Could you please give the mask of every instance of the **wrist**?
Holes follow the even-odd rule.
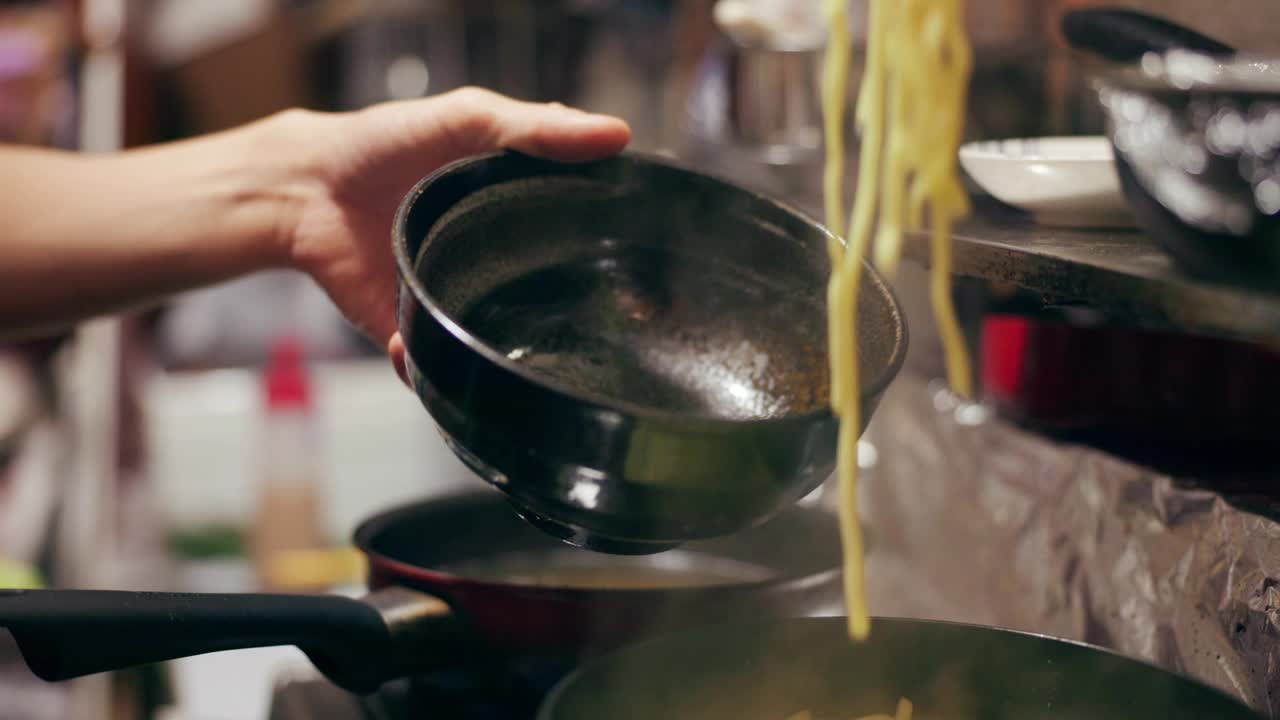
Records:
[[[329,121],[327,116],[309,111],[290,110],[270,116],[236,131],[238,147],[229,163],[243,173],[242,190],[237,197],[246,215],[254,225],[259,262],[266,268],[289,267],[298,269],[297,232],[307,207],[327,191],[322,162],[325,148],[332,148],[334,142],[324,138]]]

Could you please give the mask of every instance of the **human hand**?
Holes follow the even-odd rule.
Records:
[[[281,228],[291,265],[311,275],[355,326],[386,348],[399,374],[404,378],[404,348],[397,332],[395,303],[397,279],[390,241],[394,212],[406,193],[421,177],[450,162],[475,154],[505,148],[555,160],[574,162],[604,158],[623,150],[631,135],[624,121],[556,105],[525,103],[483,90],[468,88],[426,99],[381,104],[353,113],[330,115],[297,112],[280,123],[290,127],[287,140],[308,159],[299,165],[300,175],[308,179],[299,185]]]

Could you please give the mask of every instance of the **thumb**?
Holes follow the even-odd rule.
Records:
[[[429,152],[439,164],[480,153],[503,149],[510,149],[549,159],[567,162],[587,161],[612,156],[625,148],[630,139],[630,129],[623,120],[611,116],[588,113],[561,105],[524,102],[479,88],[463,88],[426,100],[397,103],[396,112],[409,113],[404,125],[411,129],[409,143]]]
[[[404,384],[412,389],[412,385],[408,376],[405,360],[406,348],[401,335],[398,331],[391,336],[387,346],[387,353],[394,369],[401,380]]]

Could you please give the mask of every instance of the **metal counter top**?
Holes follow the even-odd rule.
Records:
[[[1041,294],[1046,306],[1085,306],[1105,314],[1112,320],[1146,327],[1275,344],[1280,342],[1280,288],[1270,292],[1221,285],[1187,276],[1152,240],[1137,230],[1096,230],[1056,228],[1040,225],[1019,211],[1003,207],[989,197],[976,196],[974,213],[954,229],[953,266],[955,274],[1015,286]],[[904,257],[928,266],[928,235],[914,232],[905,239]],[[817,219],[821,217],[821,202],[807,193],[789,199]]]
[[[1049,228],[1011,212],[980,203],[973,216],[954,230],[954,267],[957,274],[1011,284],[1043,294],[1047,305],[1085,305],[1107,314],[1114,320],[1147,326],[1238,339],[1275,342],[1280,339],[1280,290],[1270,293],[1221,285],[1192,278],[1174,266],[1170,258],[1138,231],[1096,231]],[[928,237],[919,233],[908,238],[904,251],[909,258],[928,263]]]

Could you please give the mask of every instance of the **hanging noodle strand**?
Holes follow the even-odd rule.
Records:
[[[957,153],[963,130],[972,54],[964,25],[963,0],[869,0],[867,56],[854,119],[861,141],[856,192],[843,243],[835,239],[829,246],[832,269],[828,290],[832,410],[840,422],[837,464],[841,537],[845,561],[844,583],[850,636],[856,640],[866,639],[871,627],[865,599],[862,538],[857,514],[857,441],[862,427],[856,322],[863,263],[868,254],[885,276],[893,277],[898,266],[905,232],[923,231],[927,218],[931,259],[930,298],[946,357],[947,378],[954,393],[967,399],[972,394],[972,369],[951,296],[951,223],[969,213],[968,197],[958,177]],[[844,207],[845,123],[851,54],[847,0],[822,0],[830,31],[822,82],[825,150],[824,193],[826,222],[833,233],[840,233]]]

